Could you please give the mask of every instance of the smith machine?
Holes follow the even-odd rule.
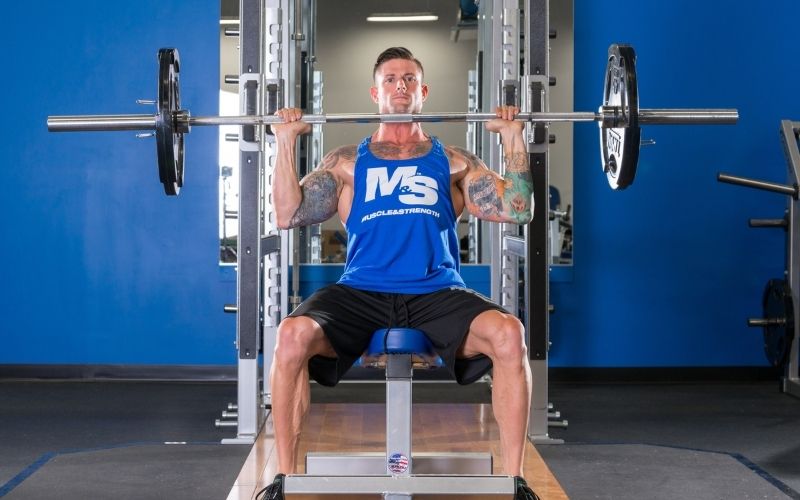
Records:
[[[800,304],[800,224],[800,207],[798,203],[800,190],[800,121],[782,120],[779,133],[788,169],[787,184],[747,178],[723,173],[717,174],[718,181],[773,192],[787,196],[787,206],[781,219],[749,219],[749,226],[755,228],[782,228],[786,235],[784,276],[768,280],[762,295],[763,318],[748,318],[748,326],[762,328],[764,350],[769,363],[781,372],[781,390],[796,397],[800,397]]]
[[[240,23],[227,29],[225,34],[239,38],[240,74],[230,80],[238,83],[241,116],[194,117],[180,105],[179,80],[180,61],[176,49],[159,50],[158,99],[154,115],[49,116],[48,127],[51,131],[100,131],[141,130],[155,132],[160,180],[167,195],[177,195],[184,181],[184,136],[193,126],[239,125],[240,163],[237,280],[237,304],[225,309],[235,313],[238,357],[238,401],[219,425],[237,427],[236,437],[222,442],[253,443],[270,407],[269,373],[277,326],[297,300],[298,272],[294,272],[292,289],[288,282],[290,264],[297,270],[297,233],[277,230],[270,197],[271,172],[276,150],[266,125],[274,122],[273,111],[282,106],[304,107],[308,115],[303,119],[311,123],[441,121],[481,122],[492,118],[497,104],[519,104],[523,110],[518,119],[527,121],[526,134],[534,182],[535,210],[533,223],[526,227],[492,224],[481,225],[481,238],[491,277],[491,298],[522,319],[526,327],[534,387],[528,437],[536,443],[553,442],[548,433],[549,274],[550,270],[548,172],[549,122],[595,122],[599,124],[602,168],[612,189],[622,189],[633,183],[639,154],[641,125],[700,124],[734,124],[739,117],[736,109],[639,109],[634,48],[615,44],[609,48],[602,103],[596,112],[549,112],[549,87],[555,83],[549,72],[549,40],[554,36],[549,27],[549,0],[484,0],[479,5],[478,52],[474,95],[481,104],[469,104],[478,112],[401,115],[320,114],[314,92],[320,82],[314,81],[315,27],[315,0],[240,0]],[[492,169],[499,170],[502,163],[499,141],[473,126],[467,141]],[[321,142],[305,139],[299,150],[307,166],[321,154],[313,149]]]

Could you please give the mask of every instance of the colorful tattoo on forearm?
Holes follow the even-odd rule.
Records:
[[[531,197],[533,189],[532,176],[529,168],[527,152],[516,152],[505,156],[504,159],[506,167],[506,172],[504,177],[505,183],[505,187],[503,195],[504,203],[509,209],[508,215],[515,221],[519,223],[527,223],[531,217]]]

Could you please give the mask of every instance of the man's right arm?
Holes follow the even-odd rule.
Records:
[[[285,229],[323,222],[335,214],[337,210],[342,183],[337,174],[335,168],[347,151],[346,147],[337,149],[327,154],[318,169],[310,173],[298,182],[295,162],[297,137],[308,132],[311,126],[300,121],[301,115],[293,110],[282,110],[277,114],[284,117],[287,123],[271,125],[276,138],[277,152],[272,182],[272,196],[278,228]]]

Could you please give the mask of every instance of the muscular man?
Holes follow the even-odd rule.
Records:
[[[506,173],[502,177],[488,169],[478,157],[462,148],[442,145],[436,138],[425,134],[419,123],[384,123],[360,144],[340,147],[328,153],[316,170],[297,182],[295,162],[296,137],[310,131],[299,109],[278,110],[285,123],[272,126],[277,141],[277,157],[273,177],[273,198],[278,227],[287,228],[319,223],[337,214],[349,233],[345,271],[336,284],[321,288],[279,324],[271,376],[272,411],[278,462],[276,481],[266,489],[265,499],[282,499],[283,476],[295,472],[300,430],[310,403],[309,377],[324,385],[334,385],[364,351],[375,329],[391,327],[414,327],[426,332],[453,377],[461,384],[471,383],[493,370],[492,408],[499,428],[504,472],[516,477],[517,499],[536,499],[522,477],[531,390],[531,376],[521,321],[480,295],[467,289],[459,273],[459,244],[456,232],[457,220],[465,208],[476,217],[495,222],[526,224],[532,219],[532,182],[521,123],[512,119],[519,109],[503,106],[485,128],[501,136]],[[374,85],[369,92],[380,113],[420,113],[430,89],[423,82],[423,66],[406,48],[392,47],[379,54],[373,70]]]

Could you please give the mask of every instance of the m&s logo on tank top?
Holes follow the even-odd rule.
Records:
[[[365,203],[375,200],[378,195],[382,197],[393,195],[396,191],[400,194],[396,197],[400,203],[407,205],[435,205],[438,200],[437,183],[434,178],[422,175],[417,175],[417,166],[396,167],[390,179],[387,167],[368,168],[366,174],[366,192]]]

